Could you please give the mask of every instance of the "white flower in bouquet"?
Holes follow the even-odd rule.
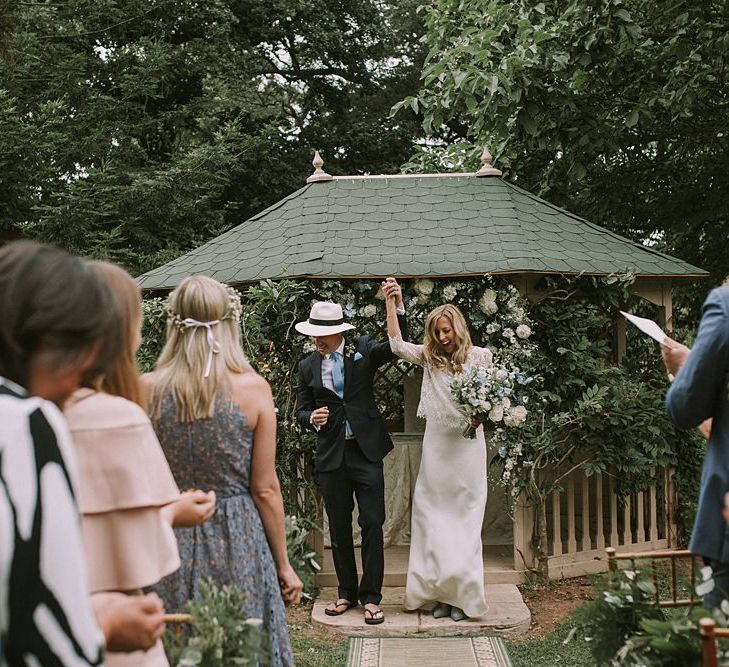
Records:
[[[495,302],[497,298],[497,295],[496,291],[488,287],[483,293],[482,298],[485,301],[490,301]]]
[[[454,300],[457,295],[458,291],[455,285],[447,285],[443,290],[443,297],[446,301],[450,302]]]
[[[376,315],[377,309],[374,304],[367,304],[360,310],[361,314],[365,317],[370,318]]]
[[[490,335],[495,333],[499,331],[501,327],[499,323],[495,322],[491,322],[493,323],[488,324],[486,328],[486,333]]]
[[[310,353],[315,351],[316,350],[316,346],[309,340],[305,340],[305,341],[302,347],[304,352],[306,353]]]
[[[510,328],[505,328],[502,333],[503,337],[510,340],[514,339],[515,335],[514,330]]]
[[[488,412],[488,417],[492,422],[497,423],[503,420],[504,414],[504,408],[500,405],[496,405]]]
[[[511,401],[508,397],[504,397],[501,402],[502,407],[506,410],[507,410],[512,407],[511,406]]]
[[[494,378],[496,382],[501,383],[509,377],[509,374],[507,370],[503,368],[498,368],[494,373]]]
[[[517,405],[510,410],[510,414],[515,421],[516,424],[522,424],[526,420],[527,414],[527,408],[523,405]]]
[[[485,295],[480,298],[478,305],[479,309],[485,314],[490,316],[495,314],[498,310],[498,306],[495,301],[496,300],[487,299]]]
[[[520,324],[516,329],[516,336],[521,339],[525,339],[529,338],[532,332],[529,326],[525,324]]]

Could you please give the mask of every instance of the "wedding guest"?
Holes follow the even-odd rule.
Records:
[[[424,342],[420,345],[403,341],[396,314],[396,296],[390,286],[382,284],[387,300],[387,327],[392,351],[401,358],[424,368],[420,402],[417,414],[426,420],[421,459],[412,502],[410,555],[406,582],[405,609],[433,609],[435,618],[450,616],[455,621],[486,614],[481,533],[487,496],[487,452],[483,428],[478,424],[475,440],[463,436],[464,418],[451,394],[449,385],[454,373],[461,371],[465,363],[484,367],[493,363],[491,350],[473,346],[463,313],[451,303],[439,306],[428,314],[425,324]]]
[[[282,496],[275,468],[276,442],[276,420],[271,390],[267,382],[255,373],[245,357],[240,341],[241,301],[236,291],[204,275],[185,278],[168,298],[167,339],[154,372],[144,376],[153,424],[177,482],[183,488],[215,488],[219,497],[216,514],[208,523],[177,534],[183,567],[154,587],[169,607],[179,609],[189,599],[199,597],[201,579],[208,576],[218,585],[234,585],[246,591],[246,615],[261,619],[269,641],[269,664],[277,667],[294,665],[283,604],[299,603],[303,585],[288,561]]]
[[[329,302],[317,302],[312,306],[308,320],[296,324],[297,332],[310,337],[317,349],[300,362],[297,401],[298,420],[302,427],[318,431],[315,466],[329,522],[333,559],[338,581],[338,598],[326,607],[325,613],[330,616],[341,615],[361,602],[364,607],[364,622],[369,625],[382,624],[385,618],[380,606],[384,567],[383,525],[385,518],[383,459],[394,447],[373,394],[374,374],[379,367],[395,359],[388,341],[378,342],[365,335],[345,340],[344,334],[355,327],[344,321],[341,305]],[[359,513],[358,522],[362,530],[362,575],[359,583],[352,534],[352,514],[356,497]],[[389,278],[402,326],[406,323],[400,288],[394,278]]]
[[[76,498],[78,478],[68,427],[57,406],[63,403],[92,368],[103,368],[117,350],[119,318],[108,288],[86,262],[59,249],[30,242],[14,242],[0,248],[0,472],[0,664],[12,666],[43,665],[101,665],[104,638],[110,650],[129,651],[152,647],[164,630],[162,605],[155,594],[132,599],[113,594],[89,597],[88,574],[82,546]]]
[[[74,393],[64,407],[79,463],[79,504],[82,514],[82,535],[90,573],[91,592],[116,591],[136,595],[177,569],[180,564],[175,537],[171,525],[195,525],[209,518],[214,510],[214,494],[199,491],[180,494],[146,412],[139,404],[141,394],[136,352],[141,341],[142,305],[141,291],[132,277],[120,267],[106,262],[92,262],[91,267],[109,286],[120,313],[120,350],[104,373],[87,373],[83,387]],[[106,666],[168,667],[168,663],[160,640],[149,651],[130,654],[107,653]]]
[[[675,377],[666,397],[667,412],[674,425],[682,429],[694,428],[710,418],[710,431],[702,473],[698,507],[689,547],[692,552],[702,556],[712,565],[715,588],[704,597],[704,606],[710,609],[717,607],[729,596],[729,531],[722,517],[725,495],[729,489],[729,341],[729,286],[723,286],[711,291],[704,304],[697,337],[691,350],[669,339],[661,348],[663,359],[669,374]]]

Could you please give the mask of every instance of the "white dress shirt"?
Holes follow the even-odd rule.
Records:
[[[325,356],[323,356],[321,364],[321,377],[323,386],[335,393],[333,382],[333,376],[334,360],[331,353]],[[345,341],[343,337],[342,341],[336,351],[337,354],[343,355]]]

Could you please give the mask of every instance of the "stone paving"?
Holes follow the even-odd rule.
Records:
[[[484,617],[477,619],[469,619],[456,623],[449,618],[434,619],[431,612],[405,612],[403,606],[405,588],[401,587],[383,588],[382,608],[386,617],[384,623],[372,626],[366,625],[363,619],[363,608],[359,606],[335,617],[327,616],[324,612],[325,607],[338,596],[335,588],[323,588],[312,610],[312,622],[334,633],[369,636],[404,636],[420,634],[430,636],[471,636],[488,635],[515,636],[525,633],[530,627],[531,615],[517,587],[512,584],[486,584],[486,596],[490,609]]]

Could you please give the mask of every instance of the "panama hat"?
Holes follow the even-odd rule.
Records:
[[[354,326],[345,322],[341,305],[330,302],[316,302],[312,306],[308,320],[296,324],[295,327],[299,333],[310,336],[325,336],[343,332],[349,330],[354,329]]]

